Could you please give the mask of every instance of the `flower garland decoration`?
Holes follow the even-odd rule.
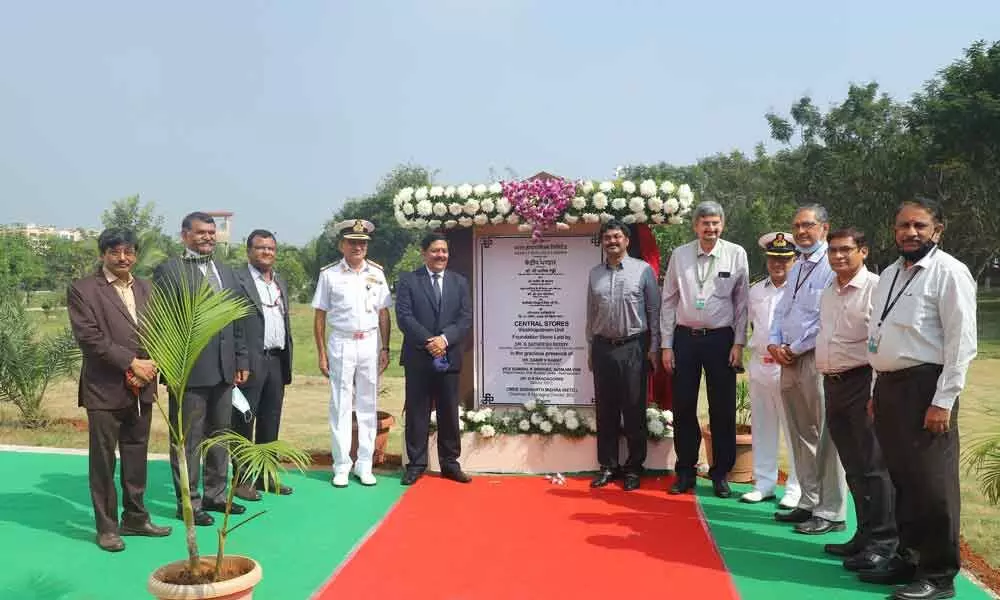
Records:
[[[541,239],[543,230],[551,228],[566,209],[575,194],[575,184],[564,179],[558,178],[540,179],[502,182],[502,193],[511,205],[515,213],[532,227],[532,238],[536,240]]]
[[[534,400],[529,400],[516,409],[499,412],[490,407],[469,411],[459,408],[459,428],[461,432],[474,432],[485,439],[507,434],[515,435],[522,434],[561,435],[579,438],[589,435],[595,435],[597,431],[596,419],[592,416],[584,415],[572,408],[564,409]],[[648,407],[646,411],[647,427],[647,437],[655,441],[673,437],[673,413],[669,410],[661,410],[655,407]],[[431,431],[437,431],[437,418],[436,411],[431,412]]]
[[[689,185],[649,179],[636,183],[629,180],[601,181],[584,180],[575,182],[541,179],[522,182],[498,182],[474,185],[405,187],[397,192],[393,199],[394,215],[403,228],[432,229],[508,224],[518,225],[519,230],[535,234],[553,226],[557,229],[567,229],[575,223],[603,223],[615,217],[628,224],[641,223],[677,225],[682,223],[694,203],[694,195]],[[550,191],[543,185],[560,186],[557,191]],[[521,205],[516,207],[517,198],[522,198]]]

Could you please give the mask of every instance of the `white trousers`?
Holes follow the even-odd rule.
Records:
[[[789,468],[784,495],[790,503],[797,504],[800,497],[800,488],[797,480],[790,436],[781,395],[780,380],[780,367],[774,364],[774,368],[763,367],[751,370],[749,380],[752,422],[753,467],[756,490],[766,496],[773,495],[777,483],[779,464],[779,441],[783,434],[789,453]]]
[[[375,439],[377,431],[376,399],[377,395],[379,340],[378,331],[371,331],[361,340],[335,333],[329,337],[327,346],[331,391],[329,407],[329,420],[332,437],[332,468],[334,474],[348,474],[352,467],[350,452],[352,441],[352,409],[356,414],[358,425],[358,445],[356,467],[360,472],[371,471]]]

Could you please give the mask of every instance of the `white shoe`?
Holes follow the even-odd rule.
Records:
[[[795,497],[789,494],[784,494],[779,503],[779,507],[785,509],[791,510],[797,508],[799,503],[800,497]]]
[[[355,470],[354,472],[355,476],[359,479],[362,485],[368,486],[372,486],[376,485],[377,481],[375,477],[372,472],[367,470],[363,471]]]
[[[332,479],[331,484],[335,487],[340,488],[344,488],[348,486],[349,480],[349,473],[336,473]]]
[[[755,489],[742,495],[740,500],[745,503],[749,503],[753,504],[775,498],[773,493],[765,495],[763,492]]]

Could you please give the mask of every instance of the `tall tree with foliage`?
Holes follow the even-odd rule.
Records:
[[[139,195],[133,195],[113,202],[110,208],[103,211],[101,217],[104,228],[119,228],[132,230],[139,237],[139,248],[138,259],[132,271],[136,276],[147,278],[151,276],[154,268],[170,256],[179,255],[181,247],[179,241],[163,233],[164,217],[156,211],[155,202],[141,202]]]

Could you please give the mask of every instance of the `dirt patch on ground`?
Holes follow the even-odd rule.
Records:
[[[994,568],[981,556],[971,549],[964,539],[960,541],[960,548],[963,567],[973,574],[984,585],[997,594],[1000,594],[1000,571]]]

